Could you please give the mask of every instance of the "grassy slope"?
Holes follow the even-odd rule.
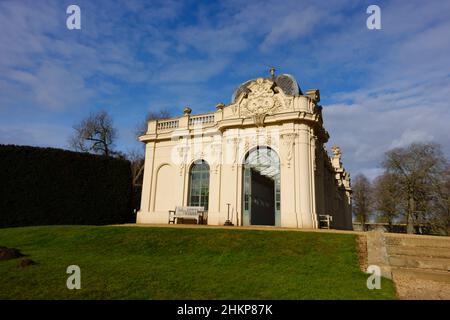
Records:
[[[65,226],[0,229],[0,246],[16,247],[39,264],[22,269],[17,267],[19,260],[0,261],[0,299],[313,299],[395,299],[395,290],[392,281],[382,279],[382,290],[367,290],[366,285],[367,276],[359,270],[354,235],[298,232],[203,229]],[[80,265],[82,290],[67,290],[66,285],[66,267],[72,264]]]

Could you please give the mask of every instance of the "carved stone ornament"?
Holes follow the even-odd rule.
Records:
[[[248,151],[250,147],[250,142],[248,138],[246,138],[244,144],[244,153],[246,154]]]
[[[196,161],[199,160],[204,160],[205,156],[205,152],[204,154],[203,150],[200,150],[196,152],[195,157]]]
[[[271,146],[272,144],[272,136],[269,134],[268,133],[265,137],[265,141],[266,145]]]
[[[283,144],[286,146],[286,163],[288,168],[290,168],[291,164],[292,157],[293,157],[295,141],[296,134],[294,133],[288,133],[286,134],[282,134],[281,136],[283,140]]]
[[[226,141],[230,144],[231,144],[231,148],[228,149],[231,151],[232,170],[234,170],[234,169],[237,165],[238,150],[240,139],[235,137],[236,138],[231,138]]]
[[[274,88],[274,82],[263,78],[258,78],[248,86],[249,92],[246,98],[242,100],[240,107],[241,115],[245,117],[252,117],[256,125],[259,127],[263,125],[265,116],[273,113],[280,109],[284,108],[284,101],[280,93],[275,93]]]
[[[341,149],[337,146],[335,145],[331,148],[334,155],[334,156],[339,157],[341,156]]]
[[[211,149],[213,157],[213,163],[214,173],[216,174],[219,172],[222,161],[222,147],[221,143],[214,143],[211,145]]]
[[[316,150],[316,146],[317,136],[314,135],[312,131],[312,133],[310,137],[311,145],[312,149],[315,150]],[[313,156],[313,170],[316,171],[317,169],[317,164],[316,162],[317,156]],[[313,153],[316,155],[316,152]]]
[[[253,120],[256,126],[258,127],[262,127],[264,124],[264,119],[266,115],[267,114],[257,114],[253,115]]]
[[[179,146],[177,150],[178,150],[179,158],[180,158],[179,169],[179,175],[182,176],[186,166],[187,160],[187,156],[189,149],[189,147],[187,146]]]

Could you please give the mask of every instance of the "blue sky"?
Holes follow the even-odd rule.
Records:
[[[196,113],[213,111],[218,102],[229,103],[234,88],[246,80],[268,75],[269,66],[275,66],[278,73],[289,73],[295,76],[302,89],[317,88],[321,90],[325,126],[331,136],[328,147],[335,143],[342,147],[344,164],[352,175],[364,173],[373,179],[380,171],[379,164],[384,152],[390,148],[404,146],[414,141],[433,141],[441,144],[446,154],[450,156],[450,1],[262,1],[148,1],[138,0],[116,1],[17,1],[1,0],[0,5],[0,142],[42,146],[65,147],[73,126],[91,111],[103,109],[111,113],[119,130],[118,148],[125,151],[141,147],[134,137],[135,128],[149,110],[168,108],[177,116],[187,104]],[[366,9],[372,3],[381,7],[382,30],[368,30],[366,26]],[[66,25],[66,7],[76,3],[81,9],[81,30],[67,30]]]

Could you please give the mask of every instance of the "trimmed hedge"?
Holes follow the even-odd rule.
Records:
[[[132,203],[133,196],[130,163],[124,160],[89,154],[51,148],[41,148],[25,146],[5,145],[0,145],[0,227],[63,224],[90,224],[97,225],[133,222]]]

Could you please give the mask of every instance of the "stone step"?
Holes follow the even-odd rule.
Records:
[[[444,271],[448,271],[450,276],[450,258],[441,258],[419,257],[415,256],[395,255],[389,255],[389,262],[392,267],[398,267],[415,268],[437,270]]]
[[[401,245],[406,246],[423,247],[444,248],[450,250],[450,237],[425,236],[403,235],[385,235],[386,243],[389,246],[397,246]]]
[[[387,250],[390,255],[397,255],[416,256],[423,257],[450,258],[450,251],[445,248],[425,247],[410,246],[394,245],[388,245]]]
[[[450,272],[431,270],[419,269],[413,268],[393,267],[391,271],[394,281],[395,281],[397,275],[406,277],[410,277],[413,279],[429,280],[441,282],[450,283]]]

